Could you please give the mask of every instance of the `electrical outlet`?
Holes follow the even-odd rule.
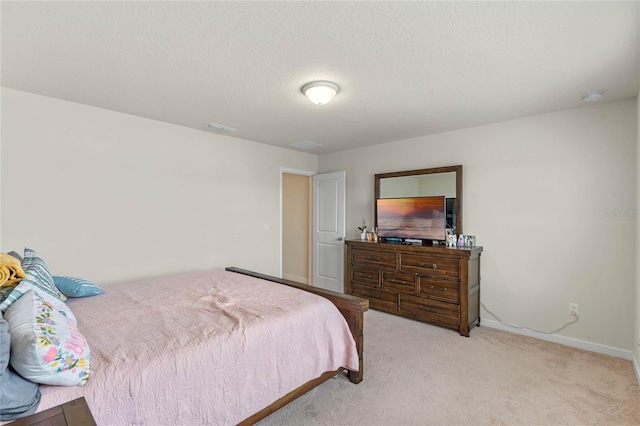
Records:
[[[571,315],[578,316],[578,304],[574,303],[570,303],[569,306],[569,314]]]

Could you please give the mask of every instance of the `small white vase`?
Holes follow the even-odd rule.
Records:
[[[367,238],[367,234],[366,230],[365,230],[361,232],[360,236],[361,240],[366,240]]]

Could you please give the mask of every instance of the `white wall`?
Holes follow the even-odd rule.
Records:
[[[636,218],[636,253],[635,251],[636,260],[635,305],[635,339],[634,362],[637,378],[640,385],[640,214]],[[637,152],[636,169],[637,173],[636,180],[636,208],[640,213],[640,125],[640,90],[637,97],[636,108],[637,117],[636,128],[636,146]]]
[[[319,156],[319,172],[347,171],[347,236],[355,239],[362,216],[372,222],[374,174],[397,171],[462,164],[464,181],[463,202],[464,231],[477,236],[479,244],[484,246],[482,257],[482,302],[506,323],[547,331],[555,330],[572,319],[567,312],[569,302],[579,303],[580,320],[558,334],[629,351],[632,351],[634,331],[635,244],[636,220],[625,212],[636,207],[636,100],[629,100],[591,106],[337,153]],[[610,212],[623,212],[623,217],[611,217]],[[482,317],[493,319],[484,309]]]
[[[2,251],[21,250],[27,245],[41,254],[54,274],[77,275],[103,282],[189,270],[235,265],[275,275],[279,273],[279,185],[281,168],[317,170],[316,156],[73,103],[2,88],[2,156],[1,160],[2,210]]]
[[[2,140],[1,133],[2,125],[2,121],[0,118],[0,244],[2,240],[2,175],[1,170],[2,158],[1,154],[2,150]],[[0,102],[0,116],[1,118],[2,110],[2,102]],[[3,89],[0,86],[0,94]]]

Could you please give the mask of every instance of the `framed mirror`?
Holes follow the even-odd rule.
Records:
[[[379,174],[375,174],[375,183],[374,206],[378,199],[389,198],[444,196],[446,203],[446,226],[451,229],[453,234],[463,233],[462,220],[462,165],[415,170]],[[374,225],[378,226],[377,210],[374,214]]]

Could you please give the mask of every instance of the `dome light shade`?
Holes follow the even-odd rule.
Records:
[[[339,93],[340,88],[337,84],[327,81],[316,81],[305,84],[301,89],[301,90],[314,104],[321,105],[325,104],[331,101],[336,94]]]

